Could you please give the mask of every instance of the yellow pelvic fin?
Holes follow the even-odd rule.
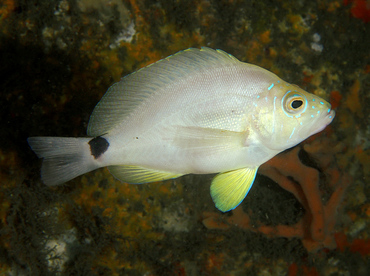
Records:
[[[244,168],[226,172],[221,173],[216,176],[213,180],[211,186],[211,196],[216,206],[220,211],[225,212],[229,211],[237,207],[241,203],[248,193],[253,184],[256,174],[258,167],[253,167],[249,168]]]
[[[161,171],[159,170],[144,168],[139,166],[127,165],[117,165],[115,166],[110,166],[108,167],[110,171],[115,177],[124,182],[135,184],[141,184],[145,183],[152,182],[162,181],[179,177],[184,174],[179,174]]]

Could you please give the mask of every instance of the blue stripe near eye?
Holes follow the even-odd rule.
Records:
[[[295,130],[295,129],[294,127],[293,130],[289,138],[290,140],[293,135]]]
[[[274,100],[274,111],[273,112],[275,113],[273,113],[275,116],[276,105],[276,101],[277,97],[275,95]],[[272,133],[273,132],[274,134],[275,130],[275,123],[273,123]]]
[[[268,90],[271,90],[273,88],[274,84],[270,84],[272,85],[269,87],[268,86]]]

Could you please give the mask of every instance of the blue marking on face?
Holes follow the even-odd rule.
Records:
[[[314,118],[314,115],[311,115],[312,118]]]
[[[320,104],[323,105],[324,105],[324,102],[320,101]]]
[[[268,86],[268,90],[271,90],[273,88],[274,84],[273,82],[270,86],[269,88]]]
[[[293,135],[295,130],[295,129],[294,127],[293,130],[289,138],[290,140]]]
[[[260,98],[260,95],[257,95],[257,99]]]
[[[276,101],[277,97],[275,95],[274,100],[274,112],[275,114],[276,106]],[[272,131],[274,134],[275,128],[275,122],[273,125]]]
[[[312,99],[312,101],[315,101],[315,99]]]
[[[327,112],[330,113],[331,109],[329,108]]]
[[[315,106],[312,106],[313,109],[315,109]]]

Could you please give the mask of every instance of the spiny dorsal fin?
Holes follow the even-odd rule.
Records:
[[[204,47],[200,49],[191,48],[177,53],[141,69],[125,77],[119,82],[111,86],[95,108],[90,118],[87,134],[93,137],[108,133],[115,126],[123,121],[131,114],[134,109],[157,93],[168,84],[181,80],[194,73],[216,67],[220,67],[241,62],[239,60],[223,51]]]

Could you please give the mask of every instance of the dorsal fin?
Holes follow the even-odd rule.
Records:
[[[226,66],[234,63],[238,63],[241,61],[221,50],[215,50],[204,47],[200,49],[192,48],[177,53],[141,69],[125,77],[120,81],[111,86],[101,100],[96,106],[90,118],[88,126],[87,134],[93,137],[108,133],[111,129],[124,120],[144,101],[155,95],[159,90],[167,85],[182,79],[188,75],[201,71],[216,67]]]

